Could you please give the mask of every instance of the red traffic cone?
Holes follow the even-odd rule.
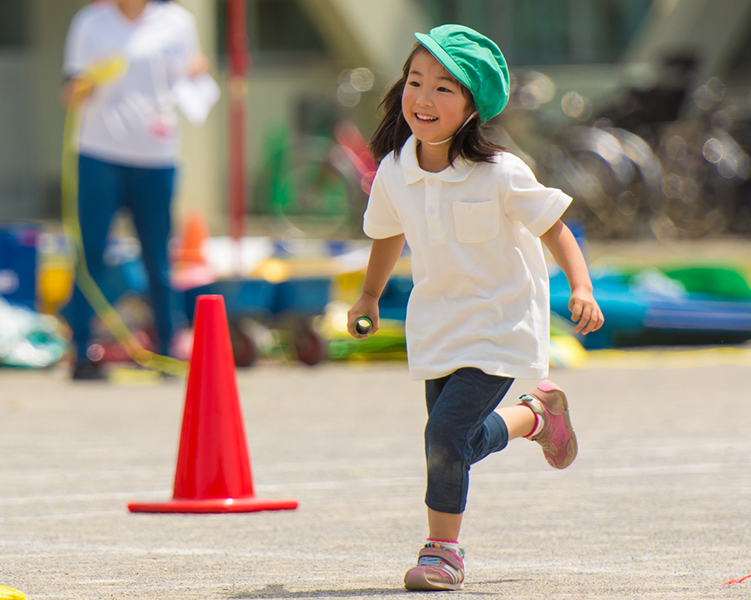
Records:
[[[299,505],[297,500],[263,500],[255,497],[243,421],[237,389],[235,369],[223,296],[219,295],[204,295],[197,298],[194,325],[195,330],[172,501],[161,503],[128,503],[130,512],[172,513],[219,513],[295,509]]]

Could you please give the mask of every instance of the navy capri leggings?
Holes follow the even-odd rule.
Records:
[[[502,418],[494,411],[505,395],[513,382],[512,378],[489,375],[476,368],[461,368],[450,375],[425,382],[428,419],[425,431],[425,448],[427,464],[427,482],[426,503],[429,508],[439,512],[458,514],[464,512],[466,506],[470,466],[492,453],[502,450],[508,443],[508,429]]]

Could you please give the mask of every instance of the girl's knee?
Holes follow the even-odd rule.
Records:
[[[461,472],[467,460],[462,450],[466,447],[466,433],[447,420],[429,419],[425,431],[425,441],[428,472]]]
[[[431,416],[428,420],[425,429],[425,437],[426,447],[439,446],[445,445],[453,437],[450,425],[445,421]]]

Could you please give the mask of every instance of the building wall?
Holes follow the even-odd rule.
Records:
[[[654,0],[649,17],[644,26],[634,38],[623,59],[635,63],[644,63],[658,67],[665,58],[678,53],[693,53],[698,62],[696,68],[695,81],[698,86],[713,75],[725,75],[736,54],[748,40],[751,23],[751,0],[722,0],[721,4],[714,0]]]
[[[31,86],[32,96],[29,105],[33,121],[32,133],[34,144],[34,163],[33,168],[40,205],[45,210],[38,216],[47,217],[59,215],[62,140],[65,112],[60,101],[60,89],[62,82],[62,61],[64,44],[68,23],[77,10],[86,4],[85,0],[29,0],[30,34],[29,56],[33,67],[31,73]]]
[[[27,110],[33,97],[32,90],[32,61],[28,54],[20,50],[0,51],[0,218],[15,220],[32,218],[39,214],[41,209],[34,169],[34,134],[35,128],[32,111]]]

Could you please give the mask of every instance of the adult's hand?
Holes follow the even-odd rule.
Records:
[[[212,67],[208,58],[204,54],[200,53],[191,58],[188,64],[186,73],[188,78],[192,79],[211,72]]]
[[[85,103],[94,91],[95,87],[93,83],[89,78],[83,77],[77,77],[67,81],[63,86],[61,90],[61,102],[64,108],[77,108]]]

